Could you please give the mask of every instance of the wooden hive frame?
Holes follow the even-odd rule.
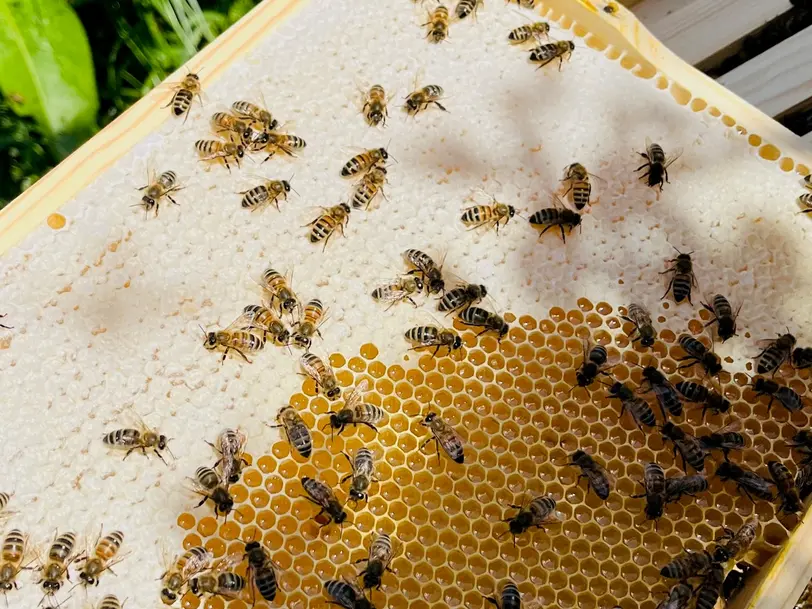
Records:
[[[746,137],[754,152],[777,165],[780,170],[806,176],[812,163],[812,152],[802,139],[713,80],[700,73],[662,45],[628,10],[612,0],[541,0],[540,12],[584,40],[587,46],[603,53],[640,78],[651,80],[659,89],[668,89],[677,103],[714,117]],[[169,90],[166,84],[151,92],[0,212],[0,251],[6,252],[101,174],[171,115],[164,108]],[[243,55],[276,25],[304,5],[306,0],[266,0],[169,78],[166,83],[178,82],[188,70],[201,72],[204,87],[218,78],[235,59]],[[812,548],[803,544],[812,534],[812,518],[807,513],[786,544],[752,585],[752,594],[747,596],[746,607],[762,609],[790,609],[812,576]]]

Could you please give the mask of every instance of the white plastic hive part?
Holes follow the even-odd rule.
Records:
[[[160,544],[177,551],[182,537],[175,518],[197,502],[184,487],[197,466],[213,460],[207,444],[225,426],[243,426],[253,454],[263,454],[277,436],[263,425],[300,385],[295,359],[284,350],[268,348],[249,365],[204,351],[200,329],[226,325],[260,295],[255,283],[265,266],[294,271],[293,288],[304,298],[319,297],[331,311],[315,352],[355,354],[362,343],[376,343],[382,361],[394,363],[405,354],[404,329],[432,321],[429,308],[396,307],[387,313],[368,296],[372,289],[402,272],[401,251],[414,246],[446,259],[445,268],[463,279],[486,284],[498,309],[542,317],[551,306],[573,307],[579,296],[619,306],[642,301],[677,334],[696,311],[687,304],[662,310],[666,262],[679,250],[692,252],[699,285],[694,302],[720,291],[741,307],[739,337],[717,348],[732,372],[742,371],[759,338],[770,338],[789,327],[803,344],[811,343],[808,216],[797,215],[798,178],[757,157],[743,137],[712,118],[677,105],[670,95],[577,41],[571,62],[537,71],[523,51],[507,44],[507,32],[528,22],[528,14],[490,2],[474,22],[452,23],[450,40],[436,46],[425,41],[425,9],[404,0],[385,0],[364,7],[348,0],[311,3],[270,35],[205,91],[203,107],[196,103],[188,121],[169,120],[60,210],[68,225],[58,232],[43,225],[7,254],[3,264],[0,307],[13,329],[0,335],[3,429],[1,490],[14,491],[12,522],[41,541],[67,528],[94,537],[99,525],[124,530],[130,555],[103,589],[139,603],[156,602]],[[205,166],[194,156],[193,141],[211,136],[207,117],[239,98],[261,101],[261,93],[273,113],[309,144],[298,159],[247,160],[239,170]],[[577,160],[602,178],[581,227],[563,243],[551,230],[541,241],[523,218],[514,218],[499,234],[467,232],[458,217],[477,187],[518,208],[523,217],[547,206],[566,165]],[[324,252],[307,241],[305,225],[324,207],[348,199],[350,184],[338,176],[342,164],[359,149],[388,145],[393,156],[385,200],[372,212],[353,211],[345,238],[335,237]],[[105,450],[100,437],[125,422],[123,411],[131,406],[171,438],[176,461],[168,467],[135,454],[125,461]],[[671,180],[660,196],[634,177],[647,136],[683,156],[669,169]],[[149,170],[175,170],[185,188],[153,218],[134,207]],[[298,192],[280,206],[252,214],[239,208],[240,194],[263,176],[288,179]],[[394,94],[386,129],[370,129],[361,117],[358,87],[375,83]],[[448,114],[432,109],[408,119],[399,107],[415,83],[442,85]],[[33,606],[41,594],[24,573],[24,587],[8,597],[15,606]],[[553,27],[555,40],[572,36]]]

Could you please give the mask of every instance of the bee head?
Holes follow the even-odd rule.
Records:
[[[454,339],[453,346],[452,344],[452,349],[457,349],[461,348],[462,344],[462,340],[460,336],[458,334]]]
[[[163,450],[167,448],[169,440],[165,435],[159,435],[158,440],[157,446],[159,450]]]
[[[760,393],[763,392],[768,392],[765,390],[769,389],[768,381],[763,377],[756,377],[752,386],[755,391]]]
[[[285,180],[281,180],[283,181],[281,182],[285,192],[287,193],[291,191],[291,187],[289,181]]]
[[[207,332],[204,342],[204,347],[209,350],[212,350],[216,348],[218,344],[217,333],[215,332]]]
[[[500,340],[509,333],[509,326],[504,320],[499,328],[499,336],[498,340]]]
[[[166,605],[171,605],[178,599],[177,594],[167,588],[163,588],[160,593],[161,601]]]
[[[268,124],[268,129],[271,131],[275,131],[279,126],[279,121],[275,119],[270,119],[269,123]]]
[[[721,546],[717,546],[713,553],[713,559],[715,562],[722,563],[726,562],[731,558],[729,551],[725,548]]]
[[[281,305],[282,310],[283,310],[289,314],[292,314],[295,309],[297,308],[298,304],[297,300],[294,298],[288,298],[283,301]]]
[[[337,514],[335,515],[334,519],[335,523],[340,524],[341,524],[346,521],[347,517],[347,516],[346,512],[342,510]]]
[[[362,501],[367,501],[368,497],[367,493],[353,489],[349,489],[349,495],[350,499],[357,502]]]
[[[239,158],[243,158],[245,153],[245,150],[242,144],[238,144],[237,146],[236,144],[236,156]]]
[[[388,160],[389,156],[388,151],[384,148],[379,148],[378,151],[379,154],[382,160]]]
[[[262,133],[257,136],[253,139],[253,143],[263,145],[267,144],[270,139],[270,137],[268,133],[263,131]]]
[[[331,400],[336,400],[340,396],[341,390],[339,387],[334,387],[332,388],[326,392],[326,397]]]
[[[575,47],[574,42],[572,41],[567,41],[567,47],[570,52],[574,51]]]
[[[436,413],[432,412],[429,412],[424,418],[422,422],[420,423],[423,425],[427,425],[431,423],[437,417]]]
[[[735,476],[736,470],[736,466],[728,462],[722,462],[718,467],[715,473],[719,477],[724,479],[729,478]]]
[[[376,126],[383,120],[383,113],[377,110],[370,112],[368,116],[371,123]]]
[[[293,342],[296,346],[301,348],[307,350],[309,349],[312,343],[311,339],[303,335],[299,334],[295,334],[293,338]]]
[[[413,281],[415,286],[418,291],[422,291],[424,288],[424,283],[422,279],[418,277],[414,276]]]
[[[445,285],[444,280],[441,278],[434,279],[429,279],[429,291],[432,293],[437,293],[445,290]]]
[[[48,579],[43,582],[42,586],[43,590],[48,593],[52,594],[58,591],[62,587],[59,581],[51,579]]]
[[[259,542],[255,540],[246,543],[244,548],[246,553],[251,553],[255,551],[261,547]]]
[[[0,591],[7,592],[7,591],[11,591],[13,588],[13,584],[12,584],[8,582],[4,582],[0,583]]]
[[[92,576],[89,575],[83,572],[81,572],[79,576],[80,579],[84,585],[98,585],[98,580]]]
[[[653,346],[655,341],[655,337],[652,335],[644,335],[646,336],[642,336],[640,340],[640,344],[645,347],[649,347]]]
[[[346,214],[348,214],[352,211],[351,210],[350,206],[346,203],[341,203],[340,206]]]
[[[155,206],[156,202],[154,198],[147,195],[145,195],[142,199],[142,205],[148,210]]]
[[[227,497],[223,497],[218,503],[216,507],[217,514],[221,514],[226,515],[232,511],[234,503],[233,499],[230,495]]]
[[[577,464],[581,461],[586,457],[588,457],[587,453],[580,449],[573,453],[570,457],[572,463]]]
[[[290,337],[290,332],[286,328],[282,328],[276,335],[276,340],[279,344],[286,345],[288,344]]]

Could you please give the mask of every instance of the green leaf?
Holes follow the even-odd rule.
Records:
[[[52,137],[65,134],[67,140],[81,140],[95,130],[99,103],[90,48],[83,26],[75,13],[65,0],[0,0],[0,89],[11,107],[17,115],[33,117],[45,135]],[[71,150],[57,143],[60,156]]]

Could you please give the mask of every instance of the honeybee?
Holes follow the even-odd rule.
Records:
[[[434,44],[444,41],[448,37],[449,25],[449,11],[444,5],[438,5],[434,11],[428,14],[428,21],[422,25],[428,27],[428,32],[426,37]]]
[[[724,541],[724,543],[718,544],[714,551],[714,559],[718,562],[725,562],[742,554],[748,549],[755,539],[758,526],[758,518],[754,516],[746,521],[739,530],[735,532],[728,528],[723,528],[723,534],[717,541]]]
[[[280,346],[285,346],[289,343],[290,333],[283,322],[273,311],[266,307],[261,305],[247,305],[243,310],[242,315],[231,325],[238,326],[251,331],[256,330],[261,330],[266,341],[270,337],[273,343]]]
[[[766,341],[764,348],[756,357],[757,374],[762,375],[775,372],[784,362],[790,359],[794,348],[796,344],[796,338],[788,332],[774,340]]]
[[[10,501],[13,493],[10,494],[5,492],[0,492],[0,512],[1,514]]]
[[[290,287],[291,279],[287,278],[277,271],[269,267],[263,273],[260,286],[269,293],[269,306],[277,308],[280,314],[286,313],[292,316],[295,309],[301,314],[301,305],[299,299]]]
[[[389,159],[389,154],[386,148],[382,148],[369,149],[354,156],[345,163],[340,172],[341,177],[346,178],[368,171],[374,167],[384,163]]]
[[[462,348],[462,339],[453,329],[443,328],[435,326],[416,326],[406,331],[404,335],[406,339],[416,345],[409,350],[415,350],[434,347],[432,358],[435,358],[440,348],[445,347],[449,348],[449,352]]]
[[[423,280],[424,286],[429,294],[436,294],[445,291],[445,282],[442,275],[443,263],[438,266],[430,256],[419,250],[415,249],[408,249],[402,253],[407,262],[415,268],[409,271],[409,275],[418,275]]]
[[[324,240],[323,252],[325,250],[330,238],[338,228],[342,236],[344,236],[344,226],[348,223],[351,210],[350,206],[344,203],[328,208],[322,208],[323,212],[313,221],[305,226],[312,227],[309,236],[310,243],[317,243]]]
[[[790,412],[800,411],[804,405],[804,398],[788,386],[781,386],[774,381],[766,379],[762,377],[756,377],[753,387],[758,396],[765,395],[769,395],[770,399],[768,406],[768,411],[775,399]]]
[[[208,161],[222,159],[225,165],[230,172],[229,158],[233,158],[239,168],[241,160],[245,154],[245,149],[243,145],[219,140],[199,140],[195,142],[195,147],[202,161]]]
[[[123,560],[123,556],[116,560],[115,557],[119,552],[124,540],[124,533],[120,531],[116,530],[103,537],[100,535],[92,551],[87,553],[79,575],[80,580],[84,586],[94,585],[98,586],[100,577],[102,573]]]
[[[363,379],[346,397],[343,408],[338,411],[328,411],[330,421],[323,427],[337,430],[337,435],[341,434],[347,425],[364,425],[377,432],[376,424],[383,420],[386,415],[384,410],[374,405],[363,403],[363,396],[369,385],[368,379]]]
[[[709,566],[697,590],[695,608],[698,609],[713,609],[717,602],[721,593],[725,577],[725,570],[722,564],[714,563]]]
[[[343,452],[342,453],[348,461],[351,468],[351,472],[340,480],[342,484],[351,479],[349,494],[350,499],[356,502],[361,501],[368,501],[368,490],[372,481],[377,481],[375,474],[374,457],[372,452],[364,447],[360,447],[352,459],[347,453]]]
[[[169,103],[165,107],[171,106],[172,112],[174,116],[185,115],[184,122],[188,119],[194,97],[197,96],[202,106],[202,99],[200,94],[202,89],[198,75],[194,73],[188,73],[179,84],[174,85],[175,92]]]
[[[475,326],[483,328],[477,335],[478,336],[490,331],[495,332],[498,336],[497,340],[500,341],[509,332],[509,326],[502,317],[495,313],[486,310],[476,306],[468,306],[459,315],[459,319],[464,325]]]
[[[363,580],[363,587],[369,589],[373,588],[380,589],[381,587],[383,573],[387,570],[390,563],[393,557],[393,550],[391,538],[388,534],[384,533],[377,534],[373,533],[374,537],[370,545],[368,557],[360,559],[355,563],[366,562],[366,567],[358,574]]]
[[[119,601],[115,595],[105,595],[101,600],[98,605],[96,609],[123,609],[123,603]]]
[[[294,151],[304,149],[307,145],[305,140],[300,137],[290,134],[275,132],[266,132],[267,141],[264,147],[268,155],[263,159],[263,163],[272,158],[278,152],[291,157],[297,157]]]
[[[529,57],[530,63],[539,63],[538,70],[556,59],[559,59],[559,71],[561,70],[565,59],[569,60],[575,48],[573,41],[559,41],[539,45],[530,51]]]
[[[431,431],[432,436],[424,442],[419,449],[420,450],[432,441],[436,441],[436,447],[438,462],[440,462],[440,448],[455,462],[460,464],[464,462],[464,449],[462,440],[458,433],[447,423],[434,412],[430,412],[421,420],[421,425],[427,427]]]
[[[717,323],[717,333],[719,337],[723,342],[736,335],[736,322],[741,306],[741,304],[734,314],[731,305],[727,298],[720,294],[716,294],[711,298],[711,305],[702,302],[703,307],[714,315],[713,319],[705,325],[707,327]]]
[[[686,466],[689,465],[694,468],[698,473],[704,469],[706,453],[700,442],[691,434],[670,422],[666,422],[663,426],[661,430],[663,437],[671,441],[674,445],[674,456],[678,451],[682,458],[683,464],[683,468],[687,470]]]
[[[679,501],[683,495],[693,496],[708,489],[708,482],[707,477],[703,474],[696,474],[677,477],[666,478],[666,496],[665,501],[668,503]]]
[[[537,528],[544,529],[544,525],[552,523],[557,520],[556,511],[556,502],[554,498],[550,496],[542,496],[532,499],[525,509],[524,502],[520,505],[515,505],[511,504],[509,507],[520,510],[511,518],[504,521],[508,523],[508,532],[512,534],[514,538],[514,544],[516,537],[531,528]]]
[[[793,366],[797,369],[802,369],[812,367],[812,348],[806,347],[799,348],[796,348],[792,351],[791,360]]]
[[[639,340],[641,345],[645,347],[649,347],[653,346],[656,339],[656,332],[653,326],[651,317],[649,313],[642,305],[635,303],[631,303],[628,307],[626,316],[622,316],[622,319],[635,325],[630,337],[632,342]]]
[[[512,44],[521,44],[533,40],[538,41],[543,37],[548,38],[550,28],[549,23],[540,21],[519,26],[510,31],[508,35],[508,41]]]
[[[268,550],[257,541],[246,542],[244,556],[247,560],[248,564],[247,574],[262,598],[268,602],[273,601],[277,593],[278,585],[275,567]]]
[[[340,397],[341,391],[334,373],[330,365],[325,363],[317,356],[311,353],[307,352],[300,359],[300,363],[305,372],[309,376],[315,381],[318,391],[323,394],[330,401],[335,401]]]
[[[440,102],[444,93],[444,89],[438,85],[427,85],[410,93],[405,99],[404,109],[409,116],[415,116],[420,112],[427,109],[432,103],[441,110],[447,112],[447,110]]]
[[[812,456],[812,432],[808,429],[803,429],[796,432],[793,437],[791,442],[787,442],[787,445],[794,448],[804,455],[804,462],[808,462]]]
[[[246,585],[245,578],[229,570],[242,560],[242,556],[229,556],[216,562],[210,571],[202,573],[189,580],[189,592],[199,597],[206,594],[228,598],[236,598]]]
[[[194,491],[203,497],[196,507],[202,506],[209,499],[214,506],[216,517],[222,514],[225,518],[233,510],[234,500],[230,493],[227,484],[228,481],[220,477],[214,469],[204,466],[197,468],[193,482],[194,482]]]
[[[566,208],[553,207],[539,210],[535,212],[530,216],[529,221],[530,225],[536,228],[543,228],[539,235],[539,242],[546,231],[557,226],[560,230],[563,241],[566,243],[566,239],[565,226],[571,233],[575,227],[580,226],[582,221],[581,215]]]
[[[37,583],[42,589],[44,593],[43,602],[47,597],[52,603],[54,597],[68,578],[68,571],[70,564],[78,558],[78,554],[75,550],[76,542],[76,536],[72,531],[59,535],[55,534],[55,538],[49,547],[46,561],[40,563],[38,570],[40,574]]]
[[[279,126],[279,122],[273,118],[272,114],[265,109],[253,103],[246,101],[237,101],[232,104],[231,109],[237,116],[255,121],[259,123],[263,126],[265,131],[274,132]]]
[[[772,460],[767,462],[768,470],[777,488],[779,497],[781,500],[780,510],[787,514],[791,514],[799,512],[803,509],[802,503],[792,475],[789,470],[782,462]]]
[[[268,142],[268,136],[266,132],[262,131],[258,132],[254,130],[250,123],[227,112],[218,112],[211,116],[212,125],[218,134],[226,133],[230,136],[236,136],[238,141],[234,143],[240,143],[252,150],[260,150]]]
[[[266,180],[265,182],[248,190],[238,192],[243,195],[240,206],[244,209],[250,209],[256,211],[261,209],[268,205],[272,205],[279,211],[279,199],[287,200],[288,193],[292,190],[289,181],[285,180]]]
[[[346,609],[376,609],[371,601],[366,598],[362,590],[358,588],[355,584],[349,581],[328,580],[324,585],[325,591],[330,597],[334,599],[334,603]]]
[[[483,595],[484,599],[495,606],[498,609],[521,609],[521,595],[514,581],[508,580],[503,587],[500,599],[499,601],[494,597],[488,597]]]
[[[733,602],[737,595],[745,586],[747,581],[756,569],[745,562],[738,562],[735,567],[729,571],[724,581],[722,588],[722,595],[727,605]]]
[[[171,454],[169,447],[170,438],[155,429],[148,427],[142,419],[132,411],[131,415],[135,420],[137,428],[123,428],[112,431],[103,436],[102,441],[107,447],[118,449],[126,449],[125,460],[133,451],[140,450],[144,456],[147,456],[147,448],[156,454],[162,462],[166,463],[160,451],[165,450]]]
[[[665,420],[669,413],[673,416],[677,417],[682,415],[683,408],[679,395],[674,387],[661,371],[652,365],[643,368],[642,377],[643,381],[649,385],[647,391],[654,393],[663,414]]]
[[[671,588],[667,597],[659,603],[656,609],[685,609],[688,605],[693,595],[693,589],[688,585],[684,583],[678,583]]]
[[[423,280],[418,277],[409,275],[398,279],[393,283],[375,288],[371,293],[371,297],[375,300],[381,302],[388,302],[387,310],[396,304],[403,301],[408,301],[417,308],[417,304],[412,297],[422,292],[424,288]]]
[[[219,349],[223,349],[223,356],[221,362],[223,364],[227,356],[230,351],[234,351],[242,357],[247,363],[252,363],[245,353],[253,354],[258,352],[264,348],[265,344],[265,337],[240,327],[238,322],[236,326],[233,324],[222,330],[207,332],[201,326],[204,336],[204,346],[207,350],[214,351]]]
[[[582,363],[576,373],[576,386],[583,387],[587,387],[593,383],[599,375],[609,375],[605,368],[608,358],[608,354],[605,348],[601,345],[595,345],[590,348],[589,352],[586,351],[586,343],[583,347],[584,352]]]
[[[219,453],[220,457],[214,465],[215,468],[220,467],[223,480],[231,484],[235,483],[239,481],[243,466],[248,464],[244,457],[244,449],[247,437],[240,429],[226,429],[218,435],[216,444],[208,443]]]
[[[579,483],[581,478],[585,478],[588,483],[588,487],[592,489],[600,499],[605,500],[607,499],[611,490],[610,476],[603,467],[591,456],[583,450],[577,450],[570,457],[571,460],[570,465],[576,466],[580,468],[581,472],[578,478]]]
[[[171,566],[161,575],[163,587],[160,594],[162,602],[166,605],[172,605],[178,598],[189,579],[200,573],[209,569],[214,558],[213,554],[200,545],[190,549],[176,559]]]
[[[755,503],[754,497],[768,501],[773,500],[773,494],[771,490],[771,483],[756,473],[746,470],[739,465],[727,462],[723,462],[718,467],[715,474],[724,481],[731,480],[736,483],[738,492],[745,494],[749,499]]]
[[[697,438],[707,453],[713,450],[721,450],[726,461],[728,460],[730,450],[739,450],[745,447],[746,443],[745,437],[741,434],[734,430],[739,428],[738,420],[714,433],[697,436]]]
[[[387,107],[388,101],[384,88],[380,85],[375,84],[371,87],[365,95],[362,113],[365,119],[370,126],[375,127],[379,125],[385,126],[388,111]]]
[[[312,299],[304,306],[304,319],[294,326],[292,341],[298,347],[309,350],[314,335],[322,336],[318,328],[326,321],[325,310],[322,303],[319,299]]]
[[[719,393],[700,384],[692,382],[681,381],[674,386],[688,401],[702,404],[702,417],[704,418],[706,412],[709,410],[717,414],[721,414],[725,413],[729,410],[731,405],[729,401]]]
[[[716,376],[723,371],[720,358],[715,353],[711,351],[700,341],[687,334],[681,334],[678,339],[678,343],[686,353],[686,357],[678,359],[681,361],[686,361],[689,363],[679,366],[679,369],[688,368],[698,363],[704,368],[706,372],[712,376]]]
[[[138,206],[143,207],[147,214],[154,209],[157,218],[161,199],[165,197],[169,199],[173,204],[178,205],[170,193],[184,189],[177,182],[177,174],[173,171],[165,171],[159,175],[157,179],[150,183],[137,189],[140,191],[146,190]]]
[[[692,304],[691,299],[692,288],[697,286],[697,282],[693,269],[693,263],[691,257],[692,252],[686,253],[682,253],[677,250],[678,256],[674,259],[668,260],[673,265],[659,274],[672,274],[668,286],[662,297],[664,299],[673,286],[673,295],[675,303],[679,303],[687,299],[690,305]]]
[[[479,284],[461,284],[453,289],[445,293],[438,303],[438,311],[449,314],[454,313],[467,308],[479,302],[488,295],[486,286]]]
[[[660,572],[662,576],[671,579],[678,579],[684,581],[700,573],[709,567],[714,562],[711,554],[705,551],[695,552],[689,550],[682,554],[661,568]]]
[[[322,527],[327,525],[331,522],[341,525],[347,518],[347,514],[343,507],[329,486],[322,482],[308,477],[303,477],[301,480],[302,486],[307,495],[306,499],[311,502],[320,507],[320,511],[314,519],[320,523]],[[326,523],[320,519],[326,515]]]
[[[303,420],[293,407],[288,405],[282,408],[277,414],[277,425],[267,425],[273,428],[282,428],[289,442],[300,455],[305,458],[309,458],[312,452],[312,440],[310,432]]]
[[[678,150],[667,158],[662,147],[659,144],[653,143],[647,136],[646,141],[646,151],[643,153],[638,153],[646,162],[634,171],[640,171],[645,169],[645,173],[640,176],[639,180],[645,180],[649,187],[658,187],[661,192],[664,184],[669,182],[667,168],[682,155],[682,149]]]
[[[628,409],[638,427],[642,429],[643,426],[652,427],[656,426],[656,419],[653,411],[648,403],[634,395],[632,390],[620,382],[615,382],[609,389],[609,395],[620,400],[622,406],[620,416]]]
[[[488,228],[495,228],[497,235],[501,224],[506,226],[510,219],[516,215],[516,210],[514,206],[498,202],[495,197],[491,196],[491,204],[483,204],[477,205],[464,209],[461,218],[462,223],[468,227],[468,231],[480,228],[484,226]]]
[[[369,209],[372,200],[379,194],[386,197],[383,191],[383,187],[386,182],[387,171],[385,167],[381,166],[375,165],[365,174],[355,189],[351,201],[353,209]]]
[[[5,594],[13,589],[17,589],[18,585],[16,581],[17,576],[23,568],[22,563],[27,554],[28,546],[28,536],[20,530],[15,528],[9,531],[4,538],[0,552],[0,592]]]
[[[807,192],[802,194],[798,198],[798,202],[805,208],[798,212],[804,214],[808,213],[812,213],[812,193]]]
[[[646,501],[645,512],[647,520],[658,520],[663,514],[666,497],[666,481],[664,470],[657,463],[652,462],[645,464],[644,475],[641,483],[644,488],[644,493],[640,495],[634,495],[633,498],[645,497]],[[661,571],[662,575],[668,576]]]
[[[582,164],[577,162],[569,165],[565,170],[564,182],[569,182],[569,189],[564,193],[564,197],[571,192],[572,194],[572,201],[578,211],[589,205],[591,196],[592,184],[588,178],[594,174],[590,174]]]

